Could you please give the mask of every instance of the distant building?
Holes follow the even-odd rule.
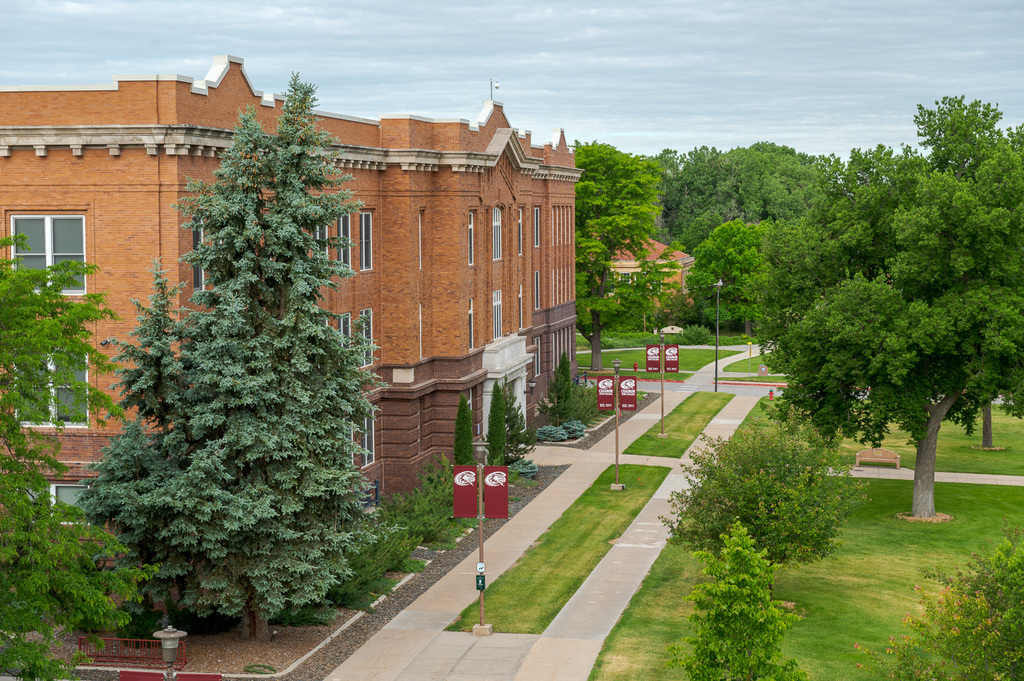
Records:
[[[362,315],[379,350],[367,362],[388,384],[371,395],[380,410],[376,421],[364,424],[367,459],[357,463],[369,479],[382,481],[387,492],[411,488],[421,467],[438,455],[451,455],[456,407],[461,394],[469,398],[478,432],[484,432],[490,397],[497,382],[509,380],[528,415],[546,390],[557,356],[572,349],[575,317],[574,186],[581,173],[561,131],[543,145],[511,127],[499,102],[488,101],[476,120],[433,120],[411,115],[364,119],[320,111],[321,125],[338,140],[344,168],[355,179],[345,185],[364,206],[328,230],[352,238],[354,247],[326,255],[350,264],[355,273],[324,301],[330,309],[343,315],[343,331]],[[145,300],[151,291],[150,262],[157,257],[173,279],[200,286],[203,274],[178,260],[193,247],[193,234],[180,228],[184,220],[172,205],[184,196],[187,178],[211,180],[241,110],[253,105],[266,129],[273,130],[283,98],[254,90],[238,57],[218,57],[204,81],[182,76],[119,76],[110,85],[0,87],[0,233],[22,232],[39,245],[32,255],[44,255],[46,265],[65,258],[95,263],[101,270],[68,296],[101,291],[120,318],[95,327],[96,351],[114,354],[114,345],[98,346],[107,337],[127,338],[136,321],[130,299]],[[71,499],[88,463],[96,460],[114,431],[98,427],[93,417],[88,423],[66,424],[60,457],[71,469],[66,479],[54,481],[56,493]],[[110,392],[111,376],[89,377],[92,384]]]
[[[665,283],[685,290],[685,279],[694,262],[693,256],[674,250],[668,250],[668,246],[653,239],[647,239],[647,251],[640,260],[636,254],[625,252],[616,253],[612,262],[612,271],[621,277],[638,271],[642,261],[654,261],[660,264],[671,263],[678,263],[680,269],[671,273],[671,275],[665,279]]]

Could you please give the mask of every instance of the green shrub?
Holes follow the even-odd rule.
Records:
[[[714,344],[715,338],[712,332],[704,326],[696,325],[691,325],[684,328],[682,332],[674,337],[680,345],[710,345]]]
[[[241,618],[237,616],[228,616],[215,611],[205,614],[200,614],[190,609],[181,607],[177,602],[167,601],[167,613],[170,624],[179,630],[194,634],[217,634],[235,629],[241,623]]]
[[[571,419],[587,425],[591,424],[600,418],[601,414],[597,408],[597,390],[596,386],[573,385],[573,390],[574,394],[573,403],[574,408],[571,415]]]
[[[505,461],[506,439],[506,413],[505,392],[500,385],[496,384],[492,394],[488,418],[487,437],[487,464],[493,466],[504,465]]]
[[[381,523],[407,528],[411,537],[419,537],[419,543],[430,545],[444,545],[452,542],[461,533],[462,523],[452,518],[453,480],[452,464],[446,459],[440,456],[433,466],[420,474],[420,486],[406,493],[396,493],[385,498],[380,511]]]
[[[285,609],[268,620],[270,624],[293,627],[316,626],[323,626],[330,623],[336,615],[336,611],[326,606],[309,604],[296,608]]]
[[[553,425],[558,426],[565,421],[573,418],[576,407],[573,403],[576,395],[571,377],[571,363],[566,354],[562,353],[551,382],[546,396],[538,406],[538,411],[547,417]]]
[[[513,392],[511,384],[506,381],[502,386],[506,404],[505,417],[505,445],[504,464],[508,465],[523,458],[534,450],[536,439],[536,430],[527,426],[525,417]]]
[[[457,465],[474,465],[472,421],[472,415],[465,395],[460,395],[455,424],[454,460]]]
[[[562,426],[566,433],[568,439],[578,439],[584,435],[586,431],[586,426],[580,420],[572,420],[567,422]]]
[[[356,609],[365,607],[376,598],[372,594],[381,591],[381,582],[388,571],[399,569],[408,559],[411,553],[419,543],[420,538],[412,534],[408,528],[377,523],[375,527],[366,530],[357,552],[347,556],[352,575],[343,582],[332,587],[328,592],[327,599],[335,605]]]
[[[517,474],[523,478],[531,479],[536,475],[539,470],[539,468],[532,460],[520,459],[511,464],[509,467],[510,474]]]
[[[552,442],[560,442],[567,439],[567,434],[564,428],[557,426],[543,426],[537,430],[537,437],[539,441]]]
[[[151,639],[153,633],[163,628],[162,624],[166,613],[156,608],[148,596],[140,603],[127,602],[123,604],[120,609],[129,613],[131,619],[124,625],[119,628],[116,633],[118,637],[132,639]]]

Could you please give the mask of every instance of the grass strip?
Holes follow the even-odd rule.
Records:
[[[922,568],[950,569],[967,564],[972,551],[990,551],[990,542],[999,542],[1004,515],[1011,524],[1024,524],[1021,488],[951,483],[935,484],[937,510],[955,516],[950,523],[910,523],[895,519],[895,514],[910,509],[912,486],[911,481],[871,480],[866,487],[870,500],[852,515],[843,536],[843,543],[834,556],[807,566],[783,568],[777,574],[773,598],[791,603],[801,619],[785,636],[784,655],[797,659],[812,681],[867,681],[878,677],[856,666],[867,658],[853,648],[856,642],[882,652],[890,636],[908,633],[902,623],[904,613],[920,611],[916,583],[937,594],[938,585],[923,578]],[[642,678],[646,681],[679,680],[680,670],[665,669],[666,648],[691,632],[687,618],[693,609],[686,597],[700,577],[700,565],[684,548],[670,544],[665,548],[604,645],[589,679],[593,681],[623,681]]]
[[[660,421],[627,447],[623,453],[639,455],[680,458],[718,412],[733,399],[734,395],[726,393],[698,392],[692,394],[665,416],[665,438],[659,437],[661,426]]]
[[[633,350],[603,350],[602,355],[603,371],[612,371],[612,360],[618,359],[622,360],[621,375],[635,375],[647,380],[660,379],[660,373],[655,372],[647,373],[644,369],[646,365],[646,352],[643,348]],[[679,366],[680,372],[694,372],[715,361],[715,349],[679,349]],[[576,355],[579,371],[590,371],[591,357],[591,352],[581,352]],[[738,351],[719,350],[719,360],[738,354]],[[680,379],[684,377],[680,374],[672,374],[666,373],[666,379]],[[632,371],[634,362],[639,367],[637,373]]]
[[[981,418],[976,422],[973,434],[968,436],[962,426],[949,422],[944,422],[939,432],[936,455],[936,470],[946,472],[1010,475],[1024,475],[1024,421],[1008,416],[997,405],[992,411],[993,445],[1005,448],[998,451],[984,451],[971,448],[981,444]],[[908,444],[909,434],[894,428],[880,445],[901,455],[900,466],[913,469],[915,465],[916,445]],[[855,453],[869,446],[848,439],[843,441],[840,450],[853,464]]]
[[[541,634],[612,546],[612,542],[622,534],[668,475],[669,469],[664,467],[620,465],[620,478],[627,486],[623,492],[613,492],[609,488],[615,477],[614,467],[609,467],[509,570],[487,586],[485,596],[487,619],[496,632]],[[447,629],[468,632],[479,622],[478,605],[474,601]]]

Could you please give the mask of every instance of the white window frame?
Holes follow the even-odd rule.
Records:
[[[361,445],[364,451],[361,454],[361,467],[365,467],[375,462],[375,419],[371,416],[364,419],[364,426],[361,435]]]
[[[502,292],[500,288],[492,292],[492,327],[493,339],[497,339],[502,337]]]
[[[12,235],[19,233],[16,228],[17,221],[23,219],[44,219],[44,254],[33,251],[24,251],[19,253],[17,248],[12,248],[13,257],[28,256],[44,256],[44,267],[49,267],[57,263],[71,258],[66,256],[76,257],[81,255],[81,263],[87,262],[86,253],[85,216],[80,214],[64,214],[44,215],[26,214],[22,215],[12,215],[10,226]],[[53,224],[53,219],[79,219],[81,224],[82,253],[54,253]],[[87,291],[85,277],[83,274],[81,288],[62,289],[62,293],[66,295],[84,295]]]
[[[474,329],[473,306],[473,298],[469,299],[468,319],[469,349],[474,348]]]
[[[502,209],[496,206],[492,210],[492,260],[500,260],[502,256],[501,245],[502,236],[501,231]]]
[[[539,270],[535,270],[534,275],[534,298],[535,310],[539,310],[541,305],[540,280],[540,274]]]
[[[542,336],[537,336],[535,339],[536,351],[534,355],[534,377],[539,376],[541,372],[541,352]]]
[[[339,315],[337,323],[339,332],[347,339],[351,336],[351,313],[344,313]]]
[[[337,229],[338,238],[344,241],[346,245],[338,249],[337,260],[350,267],[351,267],[351,238],[350,215],[344,215],[339,218]]]
[[[520,207],[518,210],[518,255],[523,255],[523,209]]]
[[[59,419],[59,400],[57,391],[70,389],[66,386],[60,386],[55,384],[51,377],[47,382],[47,388],[51,403],[49,419],[45,421],[22,421],[22,425],[32,427],[88,428],[90,418],[87,399],[84,405],[85,409],[84,420],[80,421],[63,420]],[[75,380],[87,384],[89,380],[87,367],[80,372],[76,371]],[[52,376],[56,371],[56,367],[51,359],[47,363],[47,370]]]
[[[424,355],[423,354],[423,304],[419,302],[418,309],[418,326],[419,348],[419,356],[421,359]]]
[[[541,208],[538,206],[534,206],[534,247],[540,247],[540,229],[541,231],[540,222]]]
[[[65,483],[56,483],[50,485],[50,492],[51,498],[55,501],[61,501],[58,496],[58,488],[71,488],[78,489],[79,493],[87,487],[84,485]],[[76,501],[68,505],[77,506],[77,493],[76,495]],[[68,503],[67,501],[62,503]]]
[[[422,210],[418,212],[418,261],[419,269],[423,270],[422,244],[423,216],[423,211]]]
[[[359,242],[360,264],[360,271],[368,271],[373,269],[372,244],[372,212],[360,212],[360,237]]]
[[[192,266],[192,279],[193,291],[203,290],[205,287],[206,276],[205,271],[200,265],[197,264]],[[204,235],[202,227],[197,230],[193,230],[192,245],[192,250],[195,251],[203,242]]]
[[[518,305],[519,329],[523,329],[523,287],[521,283],[519,285],[518,301]]]
[[[360,311],[360,320],[363,324],[362,333],[363,338],[372,342],[373,340],[373,308],[365,308]],[[374,361],[373,351],[368,349],[364,357],[363,367],[372,365]]]
[[[315,239],[319,241],[326,241],[329,237],[329,225],[323,225],[321,226],[317,226],[315,232]],[[329,246],[325,244],[322,251],[325,257],[329,259]]]
[[[467,239],[468,251],[468,265],[474,265],[474,219],[475,213],[471,210],[468,214],[468,235]]]

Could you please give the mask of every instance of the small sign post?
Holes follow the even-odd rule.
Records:
[[[492,634],[491,626],[485,624],[485,615],[484,592],[486,584],[484,554],[484,518],[508,518],[509,503],[508,486],[508,468],[504,466],[453,466],[453,516],[458,517],[478,517],[478,533],[479,555],[477,566],[476,587],[479,593],[480,624],[474,627],[474,635],[485,636]]]

